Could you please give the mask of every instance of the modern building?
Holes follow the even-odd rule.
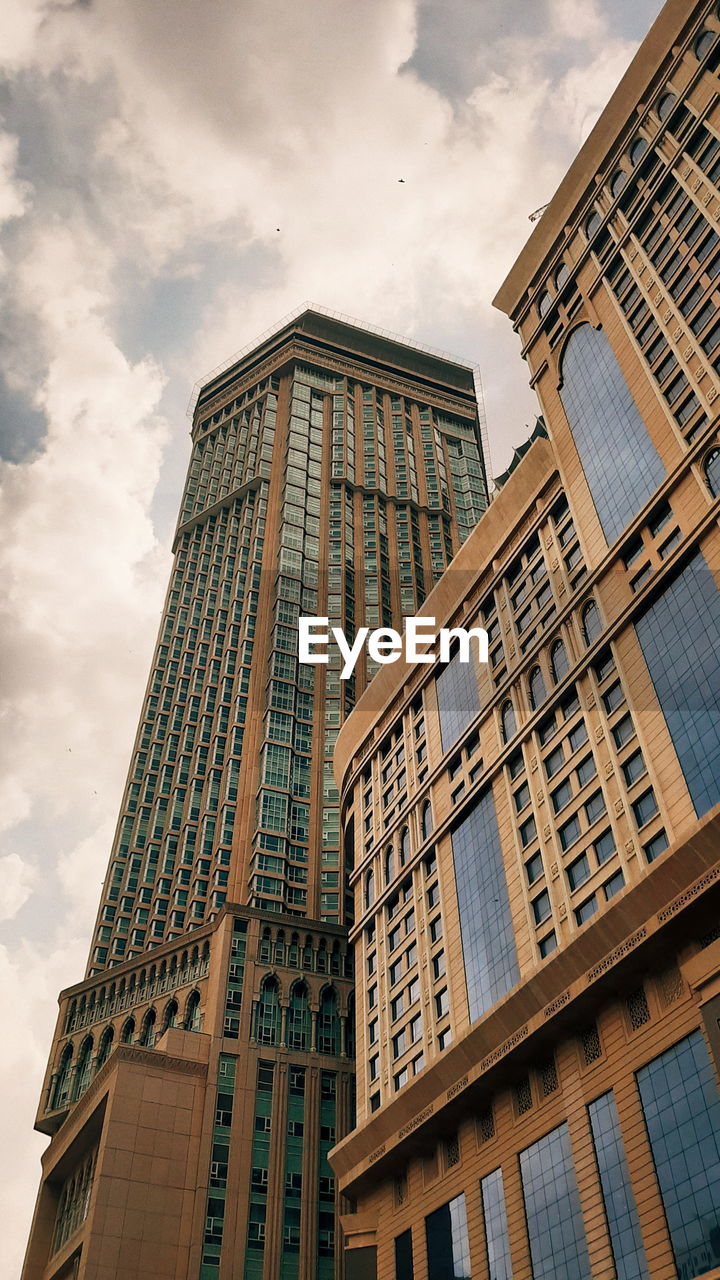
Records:
[[[393,624],[418,608],[488,504],[474,371],[455,361],[318,311],[305,310],[203,384],[193,412],[191,460],[175,539],[173,568],[84,981],[64,992],[36,1125],[51,1137],[23,1277],[131,1280],[331,1280],[336,1270],[336,1186],[327,1153],[353,1121],[353,960],[346,941],[353,904],[346,882],[331,756],[339,727],[373,672],[363,663],[342,683],[337,650],[326,667],[298,664],[298,617],[325,616],[351,636],[355,626]]]
[[[335,756],[344,837],[354,850],[358,1127],[338,1144],[330,1159],[352,1211],[343,1216],[349,1280],[559,1280],[720,1277],[720,422],[720,237],[720,18],[717,4],[669,0],[498,293],[496,302],[516,327],[543,415],[530,443],[501,479],[499,493],[422,608],[442,626],[485,627],[489,638],[489,662],[385,666],[341,729]],[[397,774],[405,777],[402,804],[395,804]]]

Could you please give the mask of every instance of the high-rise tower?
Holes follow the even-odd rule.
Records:
[[[352,918],[352,896],[346,889],[332,757],[337,731],[373,672],[362,658],[351,679],[341,681],[339,655],[323,667],[298,663],[298,617],[324,616],[351,636],[356,626],[396,625],[419,606],[487,505],[487,491],[473,371],[459,363],[309,309],[266,338],[201,387],[194,410],[191,460],[176,534],[171,578],[84,982],[64,993],[36,1127],[54,1136],[44,1158],[44,1175],[23,1276],[227,1278],[331,1280],[334,1264],[335,1182],[326,1155],[351,1118],[353,1034],[352,974],[345,927]],[[386,801],[390,811],[405,800],[401,773]]]

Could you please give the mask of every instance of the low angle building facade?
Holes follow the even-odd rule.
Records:
[[[350,1209],[343,1217],[348,1280],[504,1280],[720,1277],[720,530],[719,416],[720,18],[717,6],[669,0],[495,298],[518,332],[541,414],[531,440],[510,465],[487,512],[423,607],[439,627],[486,628],[489,663],[385,666],[340,731],[335,757],[344,841],[352,849],[357,1000],[357,1125],[330,1157]]]
[[[51,1136],[23,1276],[102,1280],[159,1277],[331,1280],[343,1263],[336,1234],[336,1183],[327,1153],[354,1122],[354,1009],[352,955],[346,938],[353,907],[339,841],[339,808],[331,761],[338,729],[377,666],[363,653],[344,682],[339,650],[324,667],[298,663],[298,616],[325,616],[344,631],[394,625],[416,611],[488,504],[475,372],[466,366],[320,311],[306,310],[260,341],[200,387],[193,414],[191,459],[175,538],[173,567],[85,977],[62,996],[36,1127]]]

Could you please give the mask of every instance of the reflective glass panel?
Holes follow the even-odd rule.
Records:
[[[480,704],[476,672],[473,661],[461,663],[457,654],[441,671],[436,680],[442,747],[444,753],[456,742],[470,722],[480,710]]]
[[[462,1194],[429,1215],[425,1220],[427,1251],[428,1275],[435,1280],[470,1280],[471,1272],[465,1201]]]
[[[512,1276],[506,1210],[505,1206],[502,1171],[498,1169],[481,1180],[481,1192],[484,1217],[488,1271],[490,1280],[511,1280]]]
[[[470,1018],[475,1021],[518,981],[519,975],[502,856],[492,793],[488,790],[478,801],[465,819],[452,834],[452,844]]]
[[[704,815],[720,798],[720,594],[703,555],[697,554],[636,625],[637,634],[664,717],[698,816]]]
[[[598,516],[608,543],[613,543],[663,480],[665,472],[605,334],[584,323],[571,334],[563,356],[561,398]]]
[[[395,1280],[414,1280],[414,1273],[412,1243],[412,1233],[410,1229],[405,1231],[395,1239]]]
[[[648,1275],[637,1213],[623,1147],[614,1095],[609,1091],[594,1101],[588,1108],[606,1215],[618,1280],[643,1280]]]
[[[654,1161],[679,1275],[688,1280],[720,1265],[720,1097],[702,1033],[698,1030],[637,1072],[637,1080]]]
[[[533,1280],[589,1280],[591,1276],[567,1125],[562,1124],[519,1155],[532,1267]]]

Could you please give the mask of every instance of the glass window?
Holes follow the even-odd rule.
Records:
[[[717,1244],[720,1231],[720,1098],[702,1033],[698,1030],[642,1068],[636,1076],[649,1139],[675,1257],[678,1273],[689,1280],[716,1266],[718,1259]]]
[[[676,95],[668,91],[659,100],[657,106],[657,114],[661,120],[666,120],[676,101]]]
[[[610,185],[613,197],[617,197],[625,187],[629,175],[624,169],[618,169],[613,176]]]
[[[638,137],[632,144],[628,153],[631,164],[635,165],[645,152],[647,149],[647,142],[643,137]]]
[[[425,1217],[428,1274],[441,1280],[468,1280],[471,1274],[469,1246],[465,1200],[462,1194]]]
[[[547,890],[543,890],[532,902],[533,917],[536,924],[544,922],[551,915],[551,907],[549,894]]]
[[[480,709],[479,693],[474,661],[463,663],[459,661],[459,654],[456,654],[447,665],[443,667],[436,679],[436,687],[440,722],[441,740],[443,752],[448,751],[458,739]]]
[[[528,861],[525,866],[528,883],[531,886],[543,873],[544,867],[541,853],[538,850]]]
[[[588,240],[592,238],[600,227],[602,220],[601,216],[597,210],[593,210],[585,221],[585,234]]]
[[[545,770],[548,778],[552,778],[557,771],[561,768],[564,763],[564,748],[562,742],[548,754],[544,762]]]
[[[598,638],[602,630],[602,623],[598,607],[595,601],[591,600],[585,607],[582,614],[582,621],[583,633],[586,644],[589,646]]]
[[[582,925],[590,919],[598,910],[598,902],[595,894],[594,894],[575,910],[575,915],[578,925]]]
[[[494,1280],[512,1280],[507,1218],[505,1205],[502,1172],[500,1168],[483,1178],[480,1185],[485,1228],[486,1253],[489,1276]]]
[[[566,869],[567,878],[572,891],[581,886],[590,877],[590,869],[587,856],[583,853],[579,858],[575,859]]]
[[[414,1280],[414,1273],[412,1243],[412,1230],[408,1229],[395,1238],[395,1280]]]
[[[502,734],[504,743],[507,743],[515,734],[517,729],[514,708],[512,703],[509,699],[503,705],[501,712]],[[720,450],[718,452],[720,457]]]
[[[609,859],[615,851],[615,844],[612,831],[608,829],[594,842],[593,847],[598,863],[601,865]]]
[[[560,839],[561,847],[565,850],[569,848],[580,836],[580,823],[576,814],[569,821],[559,828],[558,834]]]
[[[720,449],[713,449],[706,457],[704,463],[704,469],[708,486],[712,495],[716,497],[720,492]]]
[[[531,1259],[533,1280],[590,1280],[590,1269],[582,1222],[582,1216],[573,1165],[567,1124],[563,1124],[519,1154]]]
[[[545,699],[546,695],[545,684],[540,666],[536,666],[530,674],[529,683],[529,687],[530,701],[533,708],[537,709]]]
[[[694,51],[698,60],[702,60],[713,46],[717,38],[717,32],[706,28],[697,38],[694,44]]]
[[[720,798],[720,597],[711,572],[703,556],[698,553],[635,626],[645,660],[698,816],[703,816]]]
[[[647,1270],[638,1217],[623,1147],[614,1095],[611,1090],[590,1104],[588,1111],[606,1215],[612,1246],[617,1280],[645,1280]]]
[[[563,355],[561,398],[603,531],[609,544],[616,540],[662,481],[664,468],[647,431],[605,334],[583,323],[571,333]]]
[[[452,834],[452,845],[462,942],[471,1022],[476,1020],[517,982],[519,975],[502,856],[492,793],[488,790],[476,803],[468,815]]]
[[[569,663],[566,650],[562,640],[558,640],[553,644],[551,652],[551,668],[554,682],[559,683],[567,673],[569,669]]]
[[[646,844],[643,847],[646,858],[648,862],[652,862],[668,848],[669,842],[665,831],[662,830]]]

